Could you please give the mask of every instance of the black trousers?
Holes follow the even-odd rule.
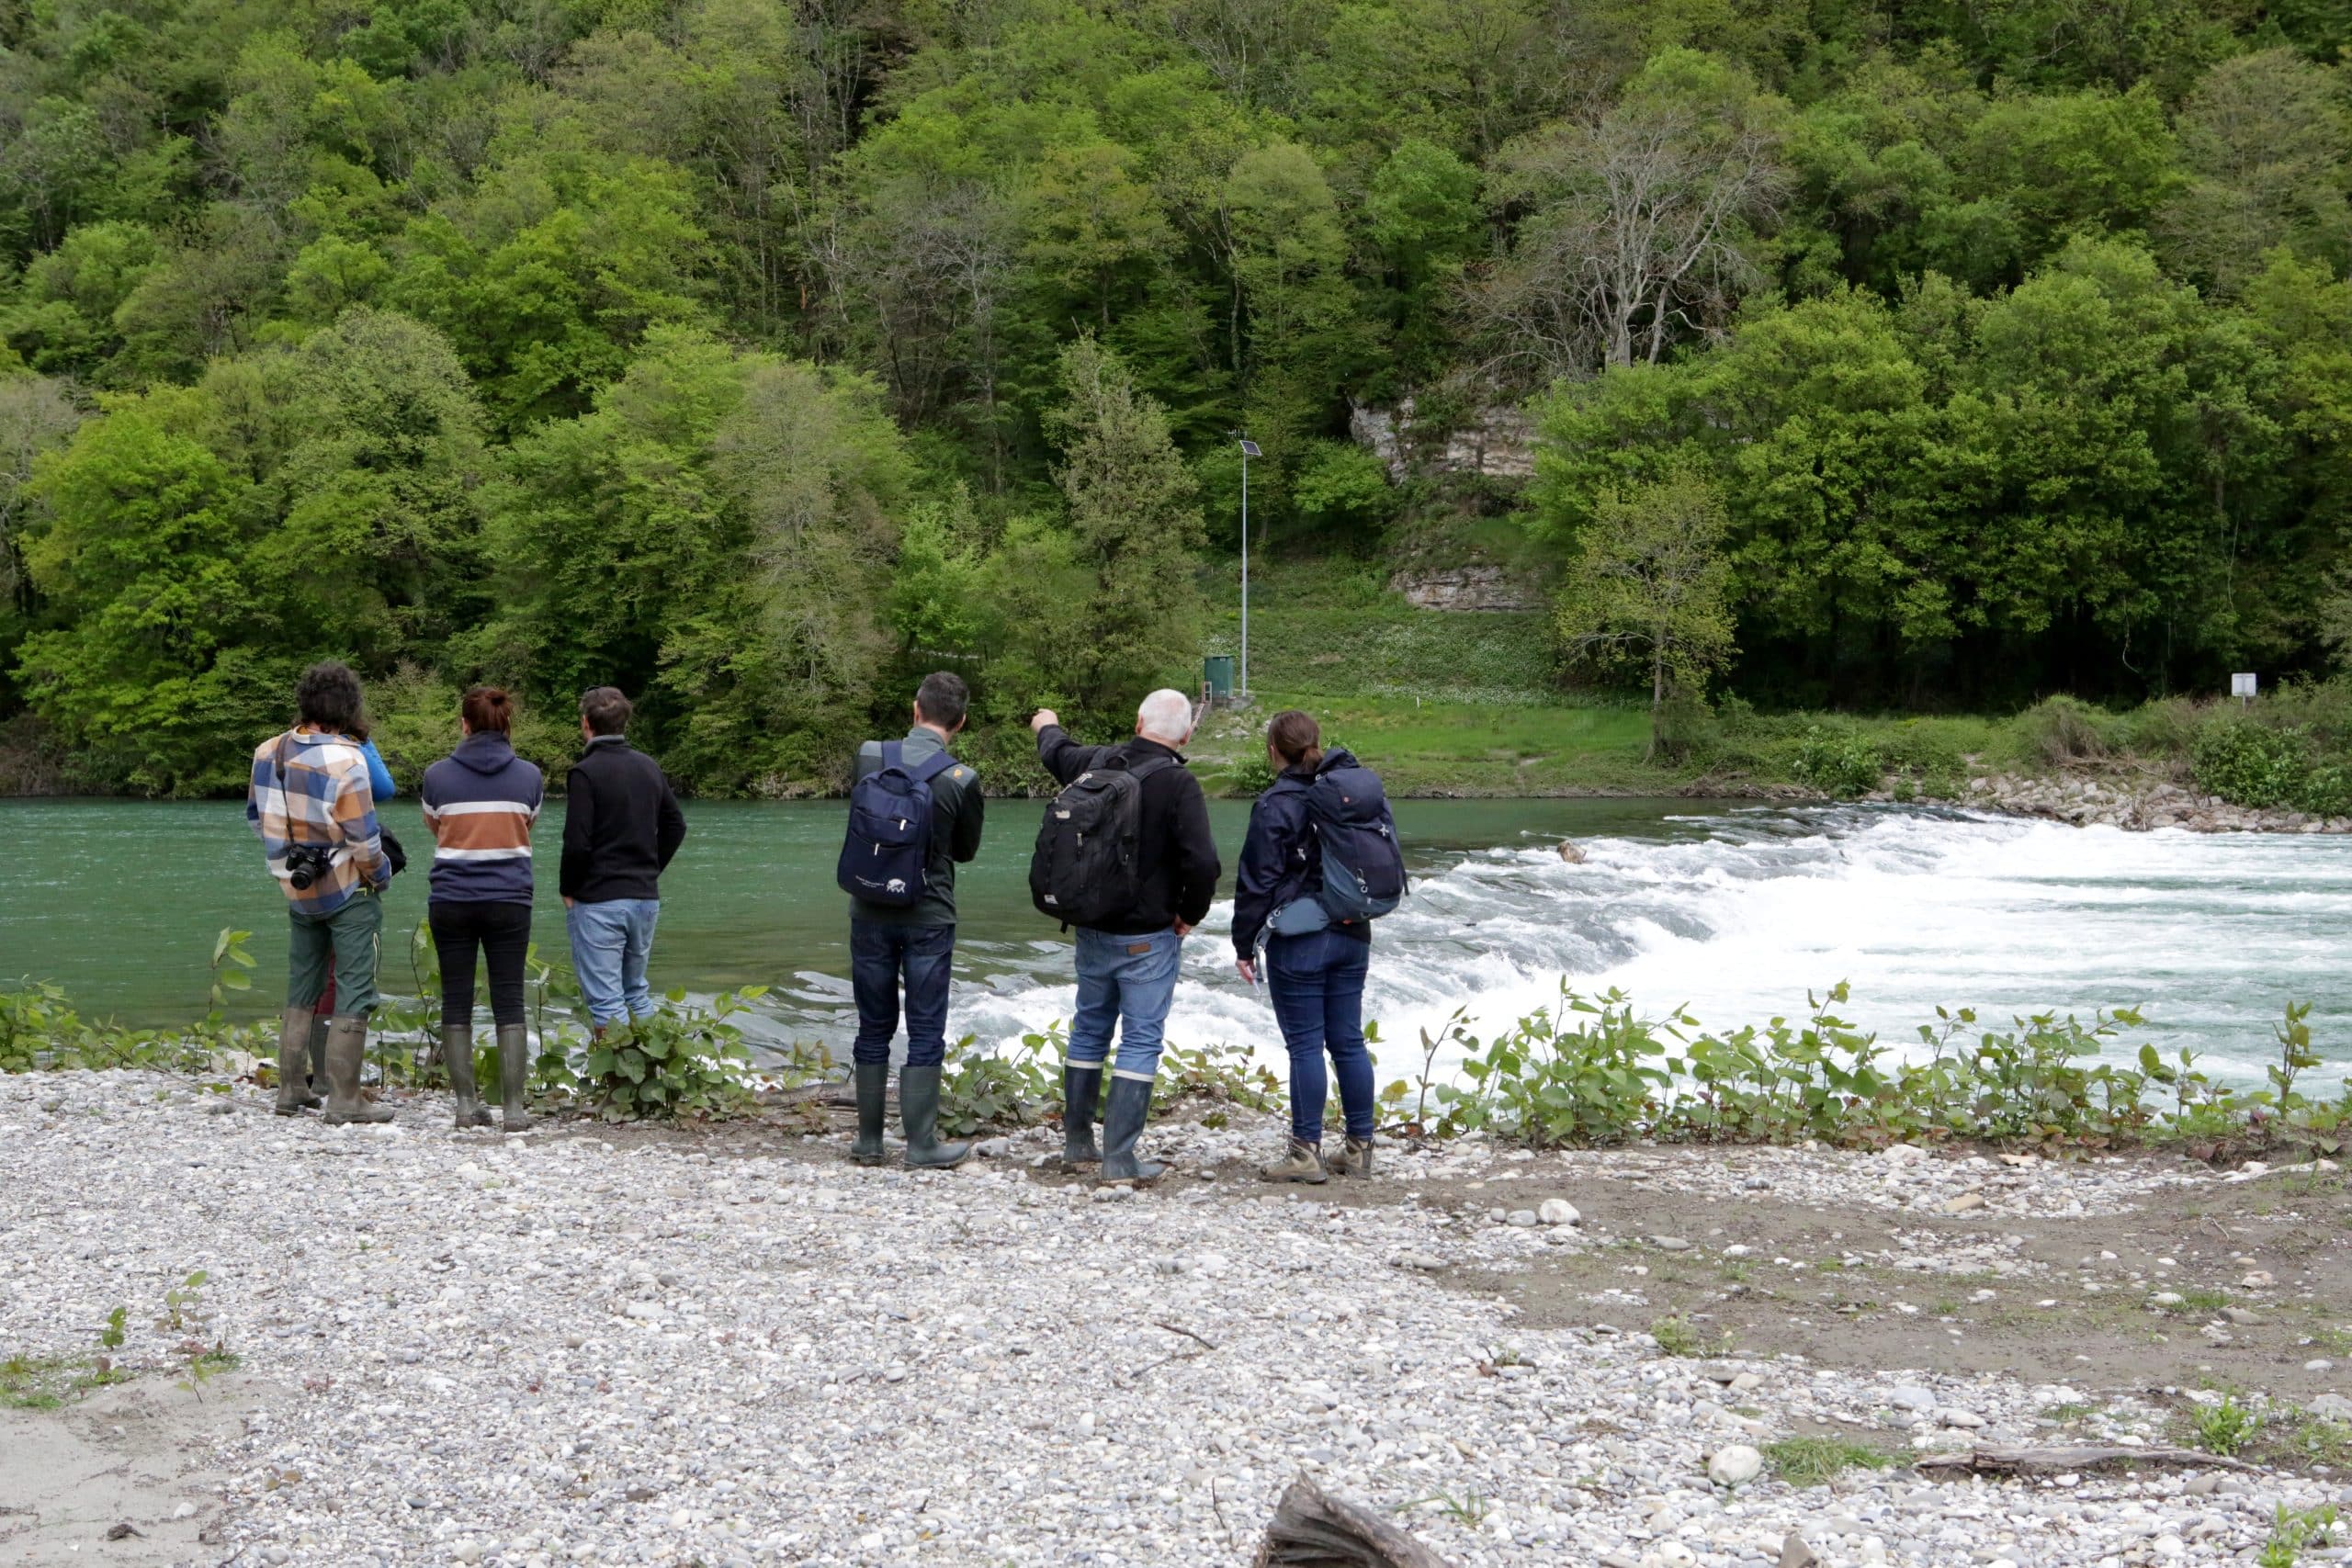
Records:
[[[487,961],[492,1007],[496,1024],[502,1027],[525,1023],[525,968],[530,940],[532,907],[526,902],[433,901],[428,906],[428,918],[441,969],[443,1025],[470,1024],[474,1004],[477,953]]]

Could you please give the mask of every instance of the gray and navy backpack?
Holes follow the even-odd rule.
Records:
[[[1400,843],[1381,779],[1368,767],[1338,766],[1320,773],[1304,792],[1307,823],[1314,837],[1322,886],[1316,895],[1296,897],[1274,912],[1268,929],[1284,935],[1301,934],[1334,923],[1377,919],[1396,910],[1408,886]]]

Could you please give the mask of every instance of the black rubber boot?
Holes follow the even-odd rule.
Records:
[[[491,1112],[480,1103],[475,1073],[473,1027],[470,1023],[444,1025],[442,1054],[455,1101],[455,1126],[459,1132],[492,1125]]]
[[[299,1009],[289,1008],[283,1012],[277,1062],[277,1090],[274,1111],[279,1116],[298,1116],[304,1109],[317,1109],[322,1102],[314,1096],[305,1092],[306,1051],[311,1038],[312,1012],[308,1007]]]
[[[936,1134],[943,1074],[941,1066],[902,1067],[899,1077],[899,1097],[906,1144],[905,1163],[909,1168],[950,1169],[959,1165],[970,1155],[972,1144],[963,1141],[941,1141]]]
[[[863,1166],[879,1166],[886,1160],[884,1134],[889,1067],[887,1060],[880,1063],[854,1065],[854,1078],[858,1131],[850,1150],[850,1160]]]
[[[1100,1065],[1083,1066],[1066,1064],[1064,1070],[1065,1111],[1064,1120],[1065,1144],[1061,1168],[1065,1174],[1075,1174],[1084,1166],[1099,1164],[1102,1156],[1096,1140],[1096,1122],[1103,1070]]]
[[[1103,1127],[1103,1154],[1100,1176],[1105,1185],[1143,1185],[1156,1180],[1167,1168],[1163,1163],[1138,1159],[1134,1151],[1148,1115],[1154,1085],[1148,1081],[1113,1075],[1110,1082]]]
[[[527,1130],[535,1123],[526,1108],[530,1064],[528,1026],[521,1023],[497,1026],[496,1033],[503,1104],[501,1125],[503,1133],[517,1133]]]
[[[395,1119],[390,1107],[368,1102],[361,1097],[360,1079],[365,1052],[368,1025],[365,1016],[339,1015],[330,1019],[326,1055],[330,1093],[322,1121],[328,1125],[385,1123]]]

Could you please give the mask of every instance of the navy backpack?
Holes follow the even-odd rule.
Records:
[[[944,748],[915,765],[903,761],[903,742],[888,741],[881,745],[882,767],[854,782],[850,792],[848,827],[837,870],[837,882],[843,891],[866,903],[899,907],[914,906],[923,895],[931,846],[933,806],[930,782],[956,762]]]
[[[1304,792],[1307,820],[1317,840],[1323,886],[1314,897],[1296,897],[1273,913],[1268,929],[1283,935],[1302,934],[1335,922],[1377,919],[1396,909],[1408,886],[1401,848],[1381,780],[1370,768],[1344,765],[1322,772]]]

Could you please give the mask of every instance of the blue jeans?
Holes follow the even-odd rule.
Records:
[[[647,979],[647,967],[660,908],[658,899],[621,899],[573,905],[567,912],[567,926],[575,973],[594,1025],[601,1029],[624,1019],[650,1018],[656,1010]]]
[[[1335,1071],[1350,1138],[1369,1139],[1375,1129],[1374,1069],[1362,1026],[1362,1000],[1369,965],[1370,943],[1329,929],[1303,934],[1271,938],[1265,953],[1270,998],[1291,1059],[1290,1100],[1294,1137],[1307,1143],[1319,1143],[1329,1087],[1323,1059],[1328,1050]]]
[[[1119,1044],[1114,1076],[1149,1082],[1156,1080],[1167,1014],[1171,1005],[1180,967],[1182,941],[1171,929],[1143,935],[1124,935],[1080,928],[1076,932],[1077,1007],[1070,1025],[1066,1055],[1069,1064],[1099,1067],[1108,1056],[1114,1025],[1118,1028]]]
[[[886,1063],[899,1018],[900,985],[903,976],[909,1068],[943,1065],[956,929],[952,926],[914,926],[851,919],[852,984],[860,1022],[853,1046],[853,1061],[867,1065]]]

